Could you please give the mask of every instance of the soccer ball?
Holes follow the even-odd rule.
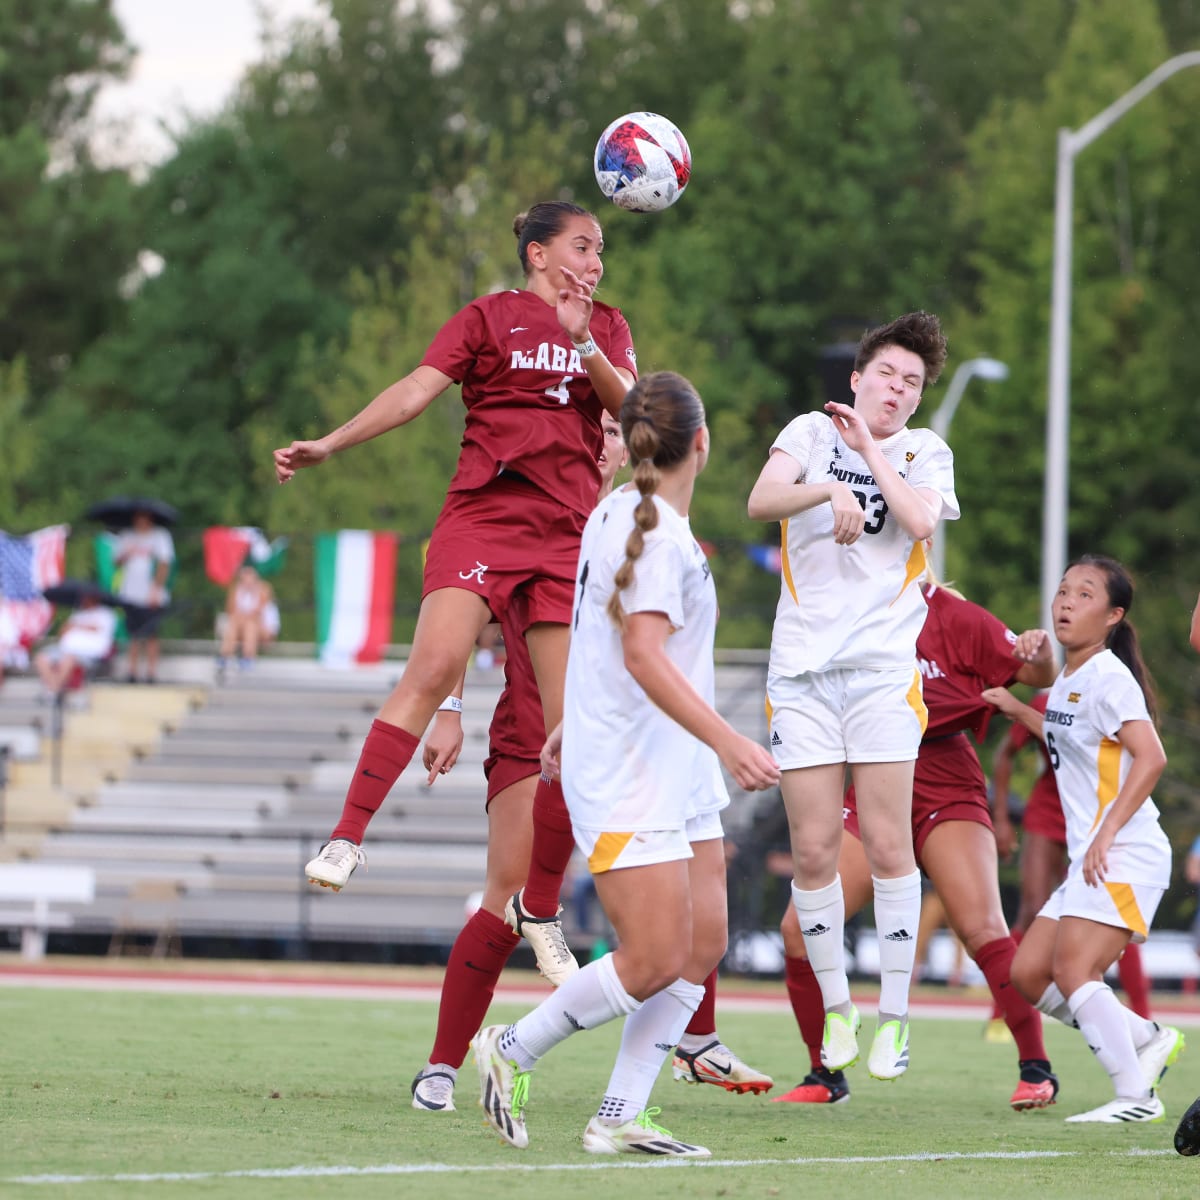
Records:
[[[596,179],[604,195],[624,209],[635,212],[654,212],[664,210],[675,202],[684,191],[691,175],[691,153],[682,132],[667,118],[651,112],[633,112],[620,117],[609,125],[600,137],[595,150],[594,166]]]

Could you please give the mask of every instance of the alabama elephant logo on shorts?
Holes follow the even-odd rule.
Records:
[[[488,565],[482,563],[477,560],[476,566],[468,570],[459,572],[459,577],[465,581],[473,578],[482,586],[484,582],[484,574],[488,569]]]

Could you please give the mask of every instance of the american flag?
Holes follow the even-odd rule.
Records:
[[[13,535],[0,531],[0,629],[6,629],[11,637],[15,635],[18,644],[27,646],[46,631],[53,615],[53,606],[42,597],[43,589],[63,581],[65,561],[65,546],[70,526],[57,524],[23,536]],[[0,646],[0,652],[11,647]]]

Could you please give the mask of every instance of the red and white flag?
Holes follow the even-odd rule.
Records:
[[[14,535],[0,531],[0,653],[9,652],[19,647],[26,648],[45,633],[53,616],[53,606],[42,597],[44,588],[63,582],[65,566],[65,543],[70,530],[68,524],[43,528],[27,535]]]

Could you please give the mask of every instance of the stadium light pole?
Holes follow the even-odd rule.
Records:
[[[1007,379],[1010,371],[1006,364],[993,358],[981,357],[968,360],[960,364],[952,377],[942,401],[930,420],[930,427],[943,441],[947,441],[949,427],[967,385],[972,378],[998,382]],[[945,533],[946,523],[942,521],[935,535],[932,550],[932,565],[935,576],[941,582],[945,577]]]
[[[1067,563],[1069,386],[1074,167],[1075,157],[1143,99],[1179,71],[1200,65],[1200,51],[1192,51],[1170,58],[1078,130],[1063,128],[1058,130],[1046,442],[1041,593],[1041,616],[1044,629],[1052,629],[1051,605]]]

